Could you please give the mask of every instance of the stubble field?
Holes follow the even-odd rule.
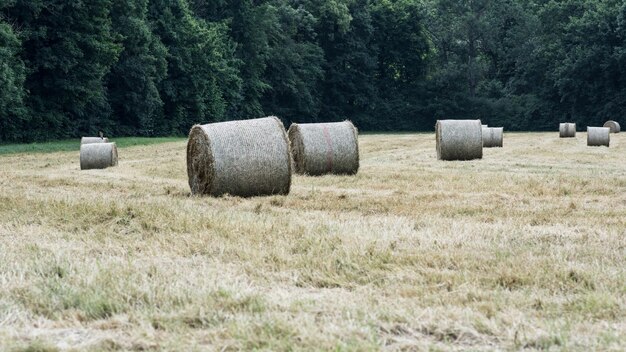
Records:
[[[0,155],[0,351],[115,350],[430,350],[626,350],[626,134],[612,135],[611,148],[587,148],[584,132],[575,139],[558,139],[558,133],[506,133],[503,149],[486,149],[483,161],[437,162],[433,134],[367,135],[360,136],[361,168],[357,176],[293,177],[291,195],[249,199],[191,197],[186,177],[185,140],[119,149],[119,166],[105,170],[79,171],[78,151]]]

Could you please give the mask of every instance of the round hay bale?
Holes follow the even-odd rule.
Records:
[[[604,146],[609,147],[610,143],[610,128],[606,127],[587,127],[587,146]]]
[[[569,138],[576,137],[576,124],[574,123],[560,123],[559,128],[559,134],[560,138]]]
[[[621,132],[621,127],[619,123],[615,121],[610,120],[606,122],[603,127],[607,127],[610,128],[610,133],[617,133]]]
[[[109,142],[108,138],[104,137],[105,138],[97,137],[82,137],[81,140],[81,145],[83,144],[102,143],[109,143]]]
[[[483,127],[482,130],[483,148],[503,147],[503,127]]]
[[[224,122],[193,126],[190,132],[187,147],[187,165],[188,179],[192,194],[218,196],[227,194],[244,197],[289,193],[291,182],[291,158],[287,136],[282,122],[276,116],[258,119]]]
[[[292,124],[289,129],[288,134],[291,146],[291,150],[294,162],[295,172],[299,174],[317,175],[330,174],[345,174],[352,175],[357,173],[359,168],[358,129],[349,121],[334,123],[324,123]]]
[[[81,145],[80,152],[80,166],[81,170],[98,169],[104,169],[118,164],[118,157],[117,148],[115,143],[92,143]]]
[[[483,154],[482,125],[480,120],[438,120],[436,126],[436,142],[437,156],[439,160],[464,160],[481,159]]]

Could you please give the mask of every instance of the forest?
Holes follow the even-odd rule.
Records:
[[[619,0],[0,0],[0,143],[25,142],[69,138],[103,131],[110,136],[161,136],[186,135],[193,124],[276,115],[286,123],[351,120],[363,131],[431,131],[438,118],[478,118],[491,125],[502,125],[508,130],[554,130],[565,120],[585,125],[598,125],[608,119],[621,119],[626,105],[626,2]]]

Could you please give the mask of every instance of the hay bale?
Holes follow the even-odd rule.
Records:
[[[560,123],[559,128],[559,134],[560,138],[571,138],[576,137],[576,124],[574,123]]]
[[[606,127],[587,127],[587,146],[604,146],[609,147],[610,143],[610,128]]]
[[[483,154],[482,129],[482,125],[480,120],[438,120],[436,126],[436,142],[437,156],[439,160],[464,160],[481,159]]]
[[[282,123],[276,116],[258,119],[224,122],[193,126],[190,132],[187,147],[187,165],[188,179],[192,194],[218,196],[227,194],[245,197],[276,194],[289,194],[291,182],[291,159],[288,140]]]
[[[98,169],[104,169],[108,167],[115,166],[118,164],[118,157],[117,148],[115,143],[92,143],[90,144],[82,144],[80,150],[80,166],[81,170]]]
[[[610,120],[606,122],[603,127],[607,127],[610,128],[610,133],[617,133],[621,132],[621,128],[619,123],[615,121]]]
[[[104,137],[103,138],[99,137],[82,137],[81,140],[81,145],[85,144],[100,143],[109,143],[109,142],[108,138]]]
[[[288,134],[291,146],[291,150],[294,162],[295,172],[299,174],[317,175],[330,174],[345,174],[352,175],[358,173],[359,165],[358,131],[355,126],[349,121],[334,123],[324,123],[292,124],[289,129]]]
[[[482,130],[483,147],[486,148],[499,147],[503,147],[503,127],[483,127]]]

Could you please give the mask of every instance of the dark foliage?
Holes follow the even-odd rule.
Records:
[[[480,118],[486,123],[505,126],[506,130],[555,130],[559,121],[577,122],[579,126],[598,125],[608,119],[620,120],[626,109],[626,4],[619,0],[275,0],[117,0],[88,1],[48,0],[4,0],[0,6],[0,142],[44,140],[81,136],[103,130],[110,136],[184,135],[194,123],[277,115],[287,123],[300,122],[352,120],[361,130],[432,130],[437,118]]]

